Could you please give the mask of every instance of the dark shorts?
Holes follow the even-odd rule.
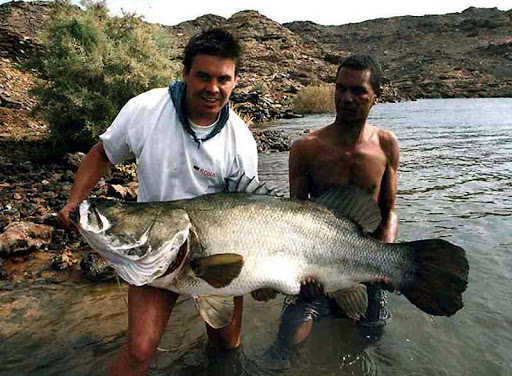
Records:
[[[324,295],[312,301],[305,301],[298,298],[288,298],[285,300],[281,317],[281,323],[279,331],[279,336],[281,339],[292,338],[294,334],[304,322],[312,320],[316,322],[326,319],[350,319],[336,302],[334,298]],[[386,294],[378,285],[370,285],[367,287],[368,299],[368,308],[363,319],[357,321],[357,325],[361,328],[378,329],[379,332],[386,324],[390,317],[390,314],[386,307],[387,303]],[[372,337],[377,335],[377,333],[369,333]],[[364,336],[368,336],[365,332]]]
[[[287,322],[291,324],[301,325],[303,323],[310,320],[319,321],[323,319],[333,319],[348,318],[336,302],[335,299],[327,295],[324,295],[313,301],[305,301],[298,298],[297,299],[289,298],[285,299],[281,318],[283,322]]]

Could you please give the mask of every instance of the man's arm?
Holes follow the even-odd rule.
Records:
[[[59,220],[65,227],[69,227],[70,223],[69,214],[74,211],[79,204],[86,198],[98,182],[104,173],[111,164],[106,154],[101,141],[95,144],[84,158],[77,172],[73,186],[71,191],[71,195],[65,207],[60,212],[58,216]]]
[[[388,243],[392,243],[396,239],[398,228],[398,217],[395,211],[395,206],[397,187],[397,173],[399,162],[399,145],[396,136],[391,131],[381,131],[379,135],[381,146],[387,158],[387,163],[385,172],[382,179],[378,203],[381,210],[382,220],[378,228],[373,234],[374,237]]]
[[[310,191],[309,180],[307,174],[306,144],[306,140],[302,137],[294,142],[291,147],[289,157],[289,179],[290,197],[302,200],[308,199]]]

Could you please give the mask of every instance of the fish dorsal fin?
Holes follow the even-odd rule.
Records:
[[[232,253],[225,253],[206,257],[196,258],[190,261],[190,266],[198,278],[201,278],[215,288],[222,288],[227,286],[239,275],[244,264],[243,256]]]
[[[226,327],[231,322],[234,309],[234,302],[233,297],[229,296],[228,297],[218,296],[200,296],[194,298],[195,305],[201,316],[208,325],[215,329]]]
[[[261,195],[266,195],[270,196],[283,197],[284,193],[276,187],[272,188],[268,187],[267,183],[260,183],[255,177],[249,178],[247,175],[243,174],[238,180],[232,192],[249,193]]]
[[[368,300],[367,295],[366,286],[362,284],[357,284],[354,288],[350,289],[336,291],[334,292],[328,293],[328,295],[335,299],[336,302],[346,315],[352,319],[356,320],[360,320],[365,315],[368,305]]]
[[[346,185],[331,189],[326,192],[313,201],[325,206],[332,210],[338,215],[343,217],[347,217],[361,227],[364,232],[371,233],[375,231],[381,221],[381,213],[378,205],[368,193],[355,186]]]

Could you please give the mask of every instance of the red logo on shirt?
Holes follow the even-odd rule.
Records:
[[[206,177],[211,178],[215,178],[216,176],[217,175],[213,172],[208,171],[195,165],[192,167],[201,174]]]

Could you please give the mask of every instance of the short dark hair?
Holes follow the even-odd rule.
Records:
[[[201,54],[216,56],[223,58],[231,59],[235,60],[235,73],[238,74],[240,62],[241,48],[239,42],[232,34],[221,28],[214,28],[202,32],[191,37],[188,42],[184,50],[183,63],[186,72],[189,72],[191,68],[196,55]]]
[[[338,66],[337,75],[338,75],[341,68],[346,68],[354,70],[370,70],[370,84],[373,90],[378,97],[381,93],[381,86],[382,70],[379,63],[376,59],[369,55],[351,55],[340,62]]]

